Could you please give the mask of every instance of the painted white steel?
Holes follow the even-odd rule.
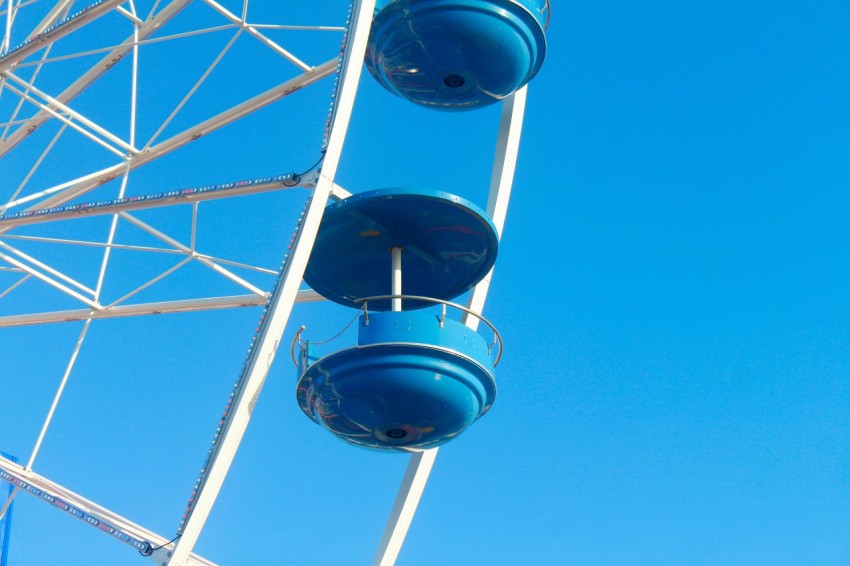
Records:
[[[204,2],[233,23],[238,25],[262,43],[304,71],[309,71],[312,67],[308,65],[296,57],[276,43],[261,33],[253,26],[246,23],[244,17],[240,18],[213,0],[203,0]],[[247,1],[244,6],[247,7]]]
[[[362,68],[375,0],[361,0],[356,2],[352,15],[351,30],[343,60],[336,108],[320,178],[314,191],[290,257],[286,264],[282,282],[271,298],[266,315],[267,319],[243,371],[237,393],[206,473],[195,497],[195,503],[184,526],[169,564],[180,566],[186,563],[217,497],[244,434],[274,357],[298,291],[333,184],[348,127]]]
[[[269,296],[245,295],[169,301],[107,307],[92,313],[91,309],[82,309],[6,316],[0,317],[0,328],[86,320],[89,317],[96,319],[127,317],[131,316],[154,315],[245,307],[265,306]],[[327,300],[311,289],[297,291],[295,303],[323,301]],[[22,283],[23,279],[15,283],[13,287]]]
[[[402,248],[395,245],[391,250],[392,275],[391,294],[394,295],[402,295]],[[399,312],[402,310],[402,298],[392,298],[392,311]]]
[[[171,122],[200,87],[202,85],[235,43],[238,38],[241,34],[241,30],[238,30],[223,48],[201,76],[178,104],[174,108],[167,118],[166,118],[144,146],[149,147],[155,141]]]
[[[317,172],[304,175],[299,182],[292,184],[282,180],[277,180],[266,182],[214,191],[178,195],[153,199],[137,200],[130,202],[103,205],[93,208],[82,206],[74,210],[61,211],[7,219],[0,219],[0,231],[10,227],[51,222],[61,220],[110,214],[126,211],[130,211],[161,207],[184,203],[195,203],[205,201],[294,188],[302,188],[315,186],[318,176]]]
[[[75,365],[77,357],[81,348],[90,326],[91,320],[91,316],[86,320],[75,344],[69,361],[66,367],[54,397],[25,468],[27,471],[31,470],[47,431],[51,423],[56,409],[60,401],[68,380]]]
[[[21,251],[16,249],[0,240],[0,247],[12,253],[22,259],[28,262],[37,268],[59,279],[85,293],[94,296],[95,291],[80,283],[74,279],[43,263],[31,256]]]
[[[291,79],[180,133],[132,157],[128,162],[130,168],[134,169],[169,153],[280,99],[322,79],[330,75],[336,70],[337,59],[332,59],[322,65]],[[114,179],[124,171],[125,163],[119,163],[91,174],[47,190],[43,193],[61,192],[39,203],[38,208],[49,208],[63,204]]]
[[[118,216],[160,240],[188,255],[202,264],[247,290],[259,296],[264,296],[265,292],[232,272],[212,261],[195,253],[188,247],[146,223],[125,212],[121,212]]]
[[[156,15],[152,15],[140,28],[127,38],[124,42],[109,53],[55,98],[66,104],[82,92],[113,66],[132,49],[136,38],[144,39],[156,32],[159,28],[192,2],[192,0],[174,0],[159,11]],[[49,115],[45,112],[41,111],[29,119],[8,137],[3,138],[4,143],[0,144],[0,157],[11,151],[14,147],[49,119]],[[109,1],[110,6],[121,4],[123,0]],[[20,62],[27,54],[22,57],[15,57],[15,63]],[[5,66],[0,58],[0,70],[5,70]]]
[[[30,55],[44,48],[47,43],[51,43],[73,32],[109,12],[116,6],[124,2],[126,0],[105,0],[104,2],[79,15],[71,21],[41,35],[41,31],[48,28],[50,24],[47,18],[41,23],[32,36],[33,40],[17,49],[0,57],[0,73],[4,74]]]
[[[16,267],[58,290],[84,303],[93,309],[99,309],[101,306],[94,301],[80,294],[52,278],[8,255],[0,252],[0,259]]]
[[[487,209],[500,237],[503,229],[514,176],[526,100],[527,87],[524,87],[503,101],[499,131],[492,173]],[[387,566],[395,563],[411,524],[439,449],[435,448],[411,457],[373,562],[374,565]],[[482,313],[493,270],[472,290],[467,307],[475,313]],[[477,329],[479,322],[478,317],[465,315],[462,321],[470,328]]]
[[[526,84],[503,103],[496,151],[486,212],[490,216],[500,238],[503,231],[513,184],[521,137],[528,88]],[[482,312],[493,274],[493,268],[475,287],[468,300],[467,307],[474,312]],[[479,321],[476,317],[465,316],[462,321],[473,330],[477,329]]]
[[[24,88],[24,92],[18,91],[15,92],[39,107],[104,147],[122,156],[126,153],[134,154],[140,151],[123,140],[58,100],[39,89],[33,84],[18,77],[14,73],[8,72],[4,75],[13,82]],[[125,150],[122,152],[105,143],[77,124],[82,124],[109,141]],[[34,94],[47,102],[47,104],[42,104],[28,93]],[[134,80],[131,84],[135,84]]]
[[[373,564],[377,566],[389,566],[395,563],[423,493],[439,449],[432,449],[427,451],[411,454],[400,488],[379,546],[379,550],[374,560]]]
[[[4,469],[8,473],[23,480],[54,498],[63,500],[92,516],[106,521],[138,540],[145,540],[156,546],[166,545],[166,549],[173,546],[168,544],[169,539],[148,530],[62,486],[45,478],[31,470],[0,456],[0,469]],[[190,554],[186,563],[192,566],[213,566],[215,564],[195,554]]]

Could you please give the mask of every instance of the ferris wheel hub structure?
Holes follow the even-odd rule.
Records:
[[[546,50],[545,30],[549,9],[549,0],[391,0],[377,14],[373,23],[366,58],[367,67],[380,84],[391,92],[423,106],[450,111],[474,109],[494,103],[508,96],[529,82],[536,74],[543,62]]]

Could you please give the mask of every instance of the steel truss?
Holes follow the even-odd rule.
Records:
[[[375,0],[355,0],[346,26],[285,25],[248,22],[248,1],[239,15],[213,0],[202,2],[221,18],[221,26],[167,34],[169,23],[191,4],[191,0],[155,1],[147,14],[138,12],[139,1],[103,0],[73,14],[70,1],[61,0],[51,6],[26,39],[15,47],[10,39],[13,20],[26,6],[12,0],[6,0],[4,41],[0,50],[0,97],[15,97],[17,105],[0,128],[0,159],[22,146],[48,124],[59,129],[23,180],[0,205],[0,273],[12,274],[12,282],[0,287],[0,301],[39,281],[76,307],[45,311],[32,304],[27,311],[0,316],[0,328],[81,320],[83,327],[35,446],[25,466],[0,458],[0,478],[14,485],[16,494],[22,490],[136,548],[161,564],[212,564],[192,553],[241,442],[295,302],[322,300],[315,292],[299,288],[327,200],[349,195],[335,181],[360,76]],[[37,474],[33,465],[91,323],[106,318],[241,307],[265,306],[262,321],[175,539],[156,534]],[[321,165],[316,170],[201,187],[179,188],[163,193],[127,196],[128,182],[135,171],[327,77],[336,75],[338,81]],[[205,202],[297,188],[308,192],[307,202],[280,270],[207,254],[196,245],[198,209]],[[148,140],[138,141],[136,106],[140,50],[147,45],[215,32],[232,32],[231,39]],[[235,42],[242,35],[254,40],[292,67],[292,77],[159,141]],[[501,235],[508,206],[522,126],[526,90],[522,89],[504,102],[490,186],[487,210]],[[437,455],[436,449],[412,455],[374,560],[376,564],[393,564],[402,546]],[[131,57],[132,76],[129,132],[124,136],[75,106],[75,100],[125,58]],[[32,187],[34,175],[55,144],[67,132],[73,132],[109,156],[112,164],[55,184]],[[204,266],[211,276],[221,278],[241,290],[242,294],[135,303],[131,299],[191,263]],[[177,262],[118,298],[105,299],[104,280],[114,249],[172,256]],[[51,48],[64,38],[104,18],[117,16],[131,30],[120,43],[76,54],[51,56]],[[342,52],[312,64],[267,34],[279,29],[347,33]],[[22,248],[32,243],[94,248],[101,252],[97,278],[87,282]],[[101,217],[108,223],[105,235],[97,241],[18,233],[21,229]],[[40,86],[39,73],[52,64],[105,53],[70,85],[52,93]],[[178,205],[191,206],[189,242],[170,234],[174,227],[158,227],[137,217],[138,211]],[[123,244],[116,240],[117,226],[132,226],[159,242],[158,247]],[[492,272],[471,292],[467,308],[482,313]],[[103,187],[115,187],[110,199],[80,201]],[[463,320],[471,328],[477,327],[478,317]],[[257,281],[249,280],[243,272],[255,273]],[[278,275],[270,289],[267,278]]]

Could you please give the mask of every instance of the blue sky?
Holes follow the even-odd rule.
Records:
[[[850,270],[847,265],[850,162],[849,4],[824,0],[804,6],[793,2],[575,2],[553,5],[547,60],[532,84],[514,192],[485,315],[499,327],[506,342],[494,408],[462,436],[442,449],[398,564],[846,564],[850,559],[850,381]],[[35,470],[163,535],[173,535],[260,315],[256,308],[106,320],[93,323]],[[349,448],[305,418],[294,401],[295,371],[282,354],[272,370],[235,463],[196,550],[220,564],[360,564],[371,561],[408,458]],[[362,84],[337,182],[352,191],[398,186],[440,188],[485,205],[499,108],[464,114],[431,113],[389,95],[366,75]],[[330,90],[329,79],[130,174],[128,195],[305,170],[317,160]],[[82,324],[0,329],[0,380],[6,392],[0,418],[0,449],[26,459]],[[204,203],[200,208],[198,242],[210,253],[276,268],[306,194],[298,190]],[[133,550],[24,495],[15,508],[10,564],[143,564]],[[140,117],[149,136],[230,36],[213,34],[185,41],[177,52],[154,46],[141,68]],[[176,131],[279,82],[287,66],[243,37],[171,127]],[[71,136],[32,182],[41,188],[115,162]],[[347,1],[292,2],[285,14],[279,3],[251,3],[253,21],[342,24]],[[239,293],[193,264],[139,296],[139,301]],[[118,129],[126,122],[126,60],[113,76],[79,99],[79,107]],[[116,298],[137,279],[174,265],[174,258],[116,252],[106,287]],[[354,313],[333,304],[297,305],[284,343],[302,322],[317,339],[333,335]],[[98,253],[3,239],[89,280],[96,276]],[[0,315],[72,307],[30,281],[0,301]],[[102,239],[109,220],[101,217],[11,232]],[[0,160],[0,178],[19,179],[56,128]],[[334,55],[340,36],[290,35],[300,52],[316,64]],[[188,206],[137,215],[189,239]],[[112,14],[70,43],[78,49],[128,33],[108,31],[122,19]],[[215,19],[201,3],[172,24],[175,31]],[[43,76],[45,90],[81,71],[71,63]],[[147,246],[149,238],[122,223],[120,241]],[[81,200],[115,197],[114,183]],[[4,121],[13,98],[4,92],[0,104]]]

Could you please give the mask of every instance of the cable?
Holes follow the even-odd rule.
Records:
[[[287,181],[284,181],[284,186],[292,187],[297,185],[301,181],[301,177],[311,172],[319,166],[324,160],[326,151],[322,149],[321,155],[319,159],[315,164],[305,171],[299,174],[293,174],[291,179]]]
[[[143,548],[140,548],[139,551],[141,555],[147,557],[152,556],[153,552],[161,549],[170,544],[179,538],[182,534],[177,534],[174,538],[167,542],[157,547],[152,546],[149,541],[144,541]]]

